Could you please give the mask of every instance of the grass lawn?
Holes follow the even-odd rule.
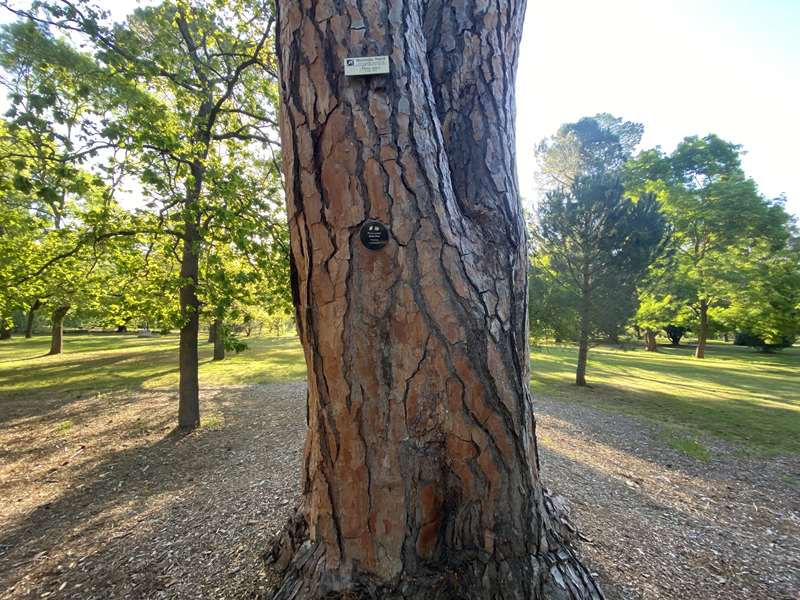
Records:
[[[585,402],[601,408],[654,419],[679,432],[668,436],[668,444],[701,459],[708,458],[704,448],[683,433],[709,434],[742,444],[760,452],[800,452],[800,348],[795,347],[773,354],[762,354],[752,349],[719,344],[709,346],[705,360],[692,359],[693,348],[660,347],[658,353],[648,353],[640,349],[624,351],[617,348],[599,347],[590,350],[587,378],[590,387],[581,389],[573,385],[577,354],[574,347],[539,346],[532,349],[533,392],[560,399]]]
[[[127,389],[176,387],[178,382],[178,336],[174,335],[155,338],[138,338],[134,335],[66,335],[64,345],[64,353],[59,356],[46,356],[49,346],[49,336],[37,336],[30,340],[19,338],[0,343],[0,399],[29,394],[34,397],[44,394],[69,394]],[[243,385],[301,379],[305,376],[305,364],[301,349],[295,337],[248,338],[248,350],[237,355],[232,353],[222,362],[212,362],[212,344],[200,342],[200,386]]]
[[[708,434],[739,443],[759,452],[800,452],[800,347],[769,355],[729,345],[711,345],[704,361],[693,360],[691,348],[660,348],[658,353],[602,347],[591,349],[588,370],[589,388],[579,389],[573,385],[576,354],[574,347],[538,346],[532,351],[534,391],[557,399],[585,402],[607,410],[642,416],[663,423],[667,429],[667,443],[702,460],[707,459],[707,450],[693,439],[692,434]],[[0,399],[57,394],[71,395],[122,389],[174,388],[177,384],[177,335],[142,340],[132,335],[78,335],[65,337],[65,354],[48,358],[49,338],[41,335],[30,340],[16,339],[0,343]],[[305,376],[305,365],[299,343],[295,337],[250,338],[248,350],[216,364],[211,359],[211,344],[201,343],[200,386],[241,385],[301,379]]]

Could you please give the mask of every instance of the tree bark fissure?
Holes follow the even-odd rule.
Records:
[[[563,539],[540,482],[532,401],[528,388],[526,249],[514,160],[514,75],[525,2],[468,2],[349,0],[308,4],[279,1],[278,54],[282,77],[282,133],[292,249],[292,277],[300,332],[309,371],[308,420],[301,507],[270,553],[284,576],[274,598],[366,597],[371,598],[463,598],[466,589],[474,598],[602,598],[601,593]],[[341,71],[345,57],[390,54],[392,74],[369,78],[345,78]],[[358,240],[360,226],[369,218],[388,224],[390,243],[380,251],[369,251]]]

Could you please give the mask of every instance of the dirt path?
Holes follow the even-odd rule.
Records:
[[[170,433],[176,401],[170,394],[153,392],[53,399],[46,402],[2,402],[0,415],[0,599],[259,598],[267,591],[259,556],[287,516],[296,497],[305,415],[305,388],[301,382],[277,385],[205,390],[202,409],[210,419],[201,431],[183,438]],[[800,598],[800,489],[800,461],[797,457],[765,460],[747,459],[718,444],[708,465],[667,448],[656,426],[564,402],[540,400],[538,404],[540,444],[545,477],[552,490],[569,498],[574,520],[590,540],[580,547],[611,598],[706,600],[739,598],[773,600]]]

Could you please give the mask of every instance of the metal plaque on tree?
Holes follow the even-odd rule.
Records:
[[[361,76],[389,74],[390,70],[389,60],[389,56],[373,56],[369,57],[358,57],[346,58],[344,63],[346,76]]]
[[[370,250],[380,250],[388,243],[389,237],[389,232],[386,226],[379,221],[375,220],[367,220],[361,228],[360,239],[364,246]]]

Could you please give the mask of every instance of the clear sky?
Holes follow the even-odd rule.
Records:
[[[800,216],[800,11],[800,0],[529,0],[518,75],[518,154],[521,191],[526,198],[535,196],[533,144],[556,131],[561,124],[604,111],[646,125],[642,148],[658,145],[670,152],[684,136],[714,133],[745,147],[744,168],[769,198],[786,193],[789,210]],[[116,0],[108,3],[116,17],[122,17],[139,3],[135,0]],[[0,21],[8,21],[8,13],[0,15]]]
[[[603,112],[645,124],[643,147],[659,146],[670,152],[684,136],[714,133],[745,148],[744,168],[769,198],[786,193],[788,209],[800,216],[800,10],[800,0],[529,0],[517,82],[517,125],[519,170],[523,196],[531,197],[535,193],[533,147],[536,142],[555,131],[562,123]]]

